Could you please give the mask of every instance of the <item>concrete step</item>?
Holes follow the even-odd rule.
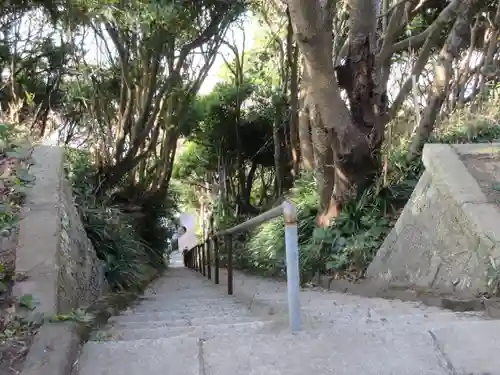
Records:
[[[167,294],[144,296],[139,297],[136,301],[138,303],[161,302],[168,302],[178,304],[188,305],[199,304],[204,304],[215,305],[227,303],[237,303],[234,299],[228,296],[220,295],[210,295],[204,294],[193,297],[185,294],[184,293],[179,295],[170,293]]]
[[[127,341],[143,339],[168,338],[171,337],[186,336],[190,334],[198,333],[200,331],[200,327],[188,326],[165,326],[167,327],[137,328],[127,329],[126,327],[118,328],[113,327],[107,330],[101,330],[92,335],[90,339],[92,341]]]
[[[230,299],[232,298],[211,288],[202,286],[199,291],[193,292],[193,290],[187,289],[184,291],[169,291],[169,290],[158,292],[160,293],[145,292],[139,300],[159,299],[166,300],[207,300]]]
[[[147,320],[110,320],[108,325],[116,328],[131,329],[139,329],[146,328],[155,329],[165,327],[200,327],[208,325],[232,324],[256,322],[263,320],[252,316],[245,316],[233,317],[229,319],[225,316],[218,317],[210,317],[189,319]]]
[[[179,303],[168,303],[159,301],[154,303],[149,302],[140,304],[135,306],[132,306],[122,313],[125,315],[136,313],[171,312],[205,312],[208,314],[215,314],[238,310],[243,311],[248,311],[248,309],[245,305],[233,303],[218,304],[214,305],[198,304],[192,304],[188,305]]]
[[[153,296],[164,295],[179,295],[199,296],[203,298],[214,298],[227,296],[227,293],[221,288],[219,288],[211,283],[207,285],[202,284],[198,284],[193,286],[176,288],[169,285],[165,285],[164,287],[159,287],[152,289],[148,289],[144,291],[143,295],[147,297]]]
[[[319,375],[359,375],[449,375],[452,368],[456,374],[498,374],[500,363],[498,355],[500,325],[497,321],[479,322],[463,322],[443,328],[424,330],[390,330],[386,329],[358,330],[352,326],[340,326],[323,327],[323,330],[305,331],[294,334],[284,331],[276,331],[270,334],[248,330],[240,331],[224,330],[219,334],[201,338],[187,335],[167,338],[142,339],[127,341],[89,342],[84,346],[79,363],[79,375],[165,375],[197,375],[201,374],[224,375],[272,374],[281,375],[301,375],[311,373]]]
[[[303,320],[309,324],[314,325],[328,323],[342,326],[372,324],[379,324],[385,326],[395,326],[420,325],[439,322],[482,321],[483,317],[471,314],[463,313],[443,312],[436,314],[417,313],[413,314],[405,314],[397,315],[393,314],[387,315],[380,315],[372,312],[369,314],[358,312],[347,314],[330,314],[327,312],[322,312],[314,311],[309,314],[304,312],[303,316]]]
[[[327,375],[358,375],[445,375],[449,374],[436,354],[432,338],[427,332],[406,334],[400,334],[396,331],[383,329],[364,331],[359,331],[347,326],[322,331],[306,332],[295,334],[283,333],[276,335],[257,335],[253,334],[227,335],[218,335],[204,342],[203,347],[204,369],[206,374],[223,375],[269,374],[284,375],[302,375],[306,374]]]
[[[194,310],[196,311],[187,310],[185,311],[177,311],[155,312],[134,313],[125,315],[121,315],[110,318],[110,322],[116,321],[119,322],[142,321],[160,321],[186,319],[188,320],[201,319],[209,317],[218,317],[227,319],[229,321],[236,317],[251,316],[249,311],[234,310],[222,311],[212,310],[214,311]]]
[[[251,322],[211,325],[180,327],[161,327],[132,329],[122,328],[112,328],[106,331],[101,331],[92,339],[95,341],[109,340],[118,341],[126,341],[142,339],[149,339],[164,338],[182,336],[197,337],[206,339],[218,334],[230,333],[232,334],[250,331],[258,333],[270,322],[258,321],[251,321]]]
[[[78,375],[147,375],[200,375],[202,369],[200,365],[200,339],[193,337],[174,337],[169,338],[123,341],[87,342],[84,346],[78,364]]]

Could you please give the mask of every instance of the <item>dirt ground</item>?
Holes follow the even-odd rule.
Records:
[[[4,296],[3,300],[0,304],[0,375],[16,375],[20,373],[25,359],[30,347],[34,334],[36,334],[37,328],[33,322],[23,317],[21,309],[15,301],[8,299]]]
[[[22,337],[5,339],[0,339],[0,375],[16,375],[21,372],[24,361],[29,349],[30,344],[32,340],[32,336],[26,336]]]

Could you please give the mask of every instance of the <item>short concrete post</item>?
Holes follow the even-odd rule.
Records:
[[[297,215],[295,206],[290,201],[286,201],[282,204],[285,227],[286,264],[287,285],[288,303],[289,323],[292,331],[299,331],[301,327],[300,300],[300,282],[299,263],[298,240]]]

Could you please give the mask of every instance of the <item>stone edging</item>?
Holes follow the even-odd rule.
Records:
[[[488,299],[479,297],[473,298],[468,298],[442,293],[438,293],[433,290],[426,290],[415,288],[410,288],[403,285],[399,287],[395,285],[382,282],[377,283],[373,281],[366,282],[354,283],[344,280],[338,280],[325,276],[321,276],[318,287],[327,290],[341,293],[345,293],[370,298],[379,298],[399,300],[406,302],[420,302],[427,306],[437,307],[456,312],[477,311],[484,311],[485,316],[494,319],[500,319],[500,298],[492,298]]]
[[[450,196],[462,210],[474,230],[481,238],[485,245],[492,249],[495,248],[496,256],[500,255],[500,229],[498,225],[500,221],[500,214],[497,207],[490,203],[477,182],[460,159],[469,155],[479,156],[500,155],[500,143],[494,144],[458,144],[454,145],[440,144],[426,144],[423,151],[423,160],[426,171],[429,171],[434,178],[438,179],[447,190]]]
[[[105,324],[110,316],[115,315],[119,312],[127,308],[129,304],[136,300],[140,292],[116,293],[111,293],[102,297],[85,310],[96,318],[88,324],[83,324],[75,322],[65,322],[45,323],[40,329],[36,336],[28,354],[21,375],[67,375],[74,374],[77,366],[81,347],[88,339],[92,330]],[[158,272],[152,272],[144,283],[142,288],[144,288],[157,278]]]
[[[367,278],[374,282],[384,282],[412,289],[417,288],[468,299],[485,295],[493,296],[500,290],[500,274],[494,265],[500,265],[500,213],[499,206],[495,199],[495,187],[490,175],[497,164],[496,160],[500,155],[500,144],[425,144],[422,157],[425,169],[396,223],[384,241],[366,272]]]
[[[58,323],[47,323],[42,326],[36,336],[25,361],[21,375],[70,375],[79,351],[80,343],[80,339],[79,324],[72,322],[62,322]]]

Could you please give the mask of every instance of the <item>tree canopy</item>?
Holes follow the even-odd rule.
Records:
[[[72,0],[64,2],[46,1],[7,2],[0,12],[0,65],[2,72],[0,103],[2,116],[12,122],[28,124],[35,137],[57,134],[59,143],[86,151],[95,165],[94,194],[99,196],[113,195],[121,203],[150,205],[178,192],[185,206],[197,209],[205,223],[211,215],[220,216],[219,227],[263,211],[306,186],[314,186],[316,205],[307,212],[314,217],[314,227],[331,228],[367,190],[379,192],[401,177],[401,172],[418,174],[415,166],[423,143],[429,141],[454,115],[482,113],[498,99],[500,2],[496,0],[407,1],[385,0],[239,0],[170,0],[158,1]],[[221,78],[208,95],[200,95],[200,89],[210,74]],[[403,148],[404,154],[397,163],[390,162],[392,155]],[[252,18],[254,27],[243,26]],[[222,58],[222,66],[213,65]]]

